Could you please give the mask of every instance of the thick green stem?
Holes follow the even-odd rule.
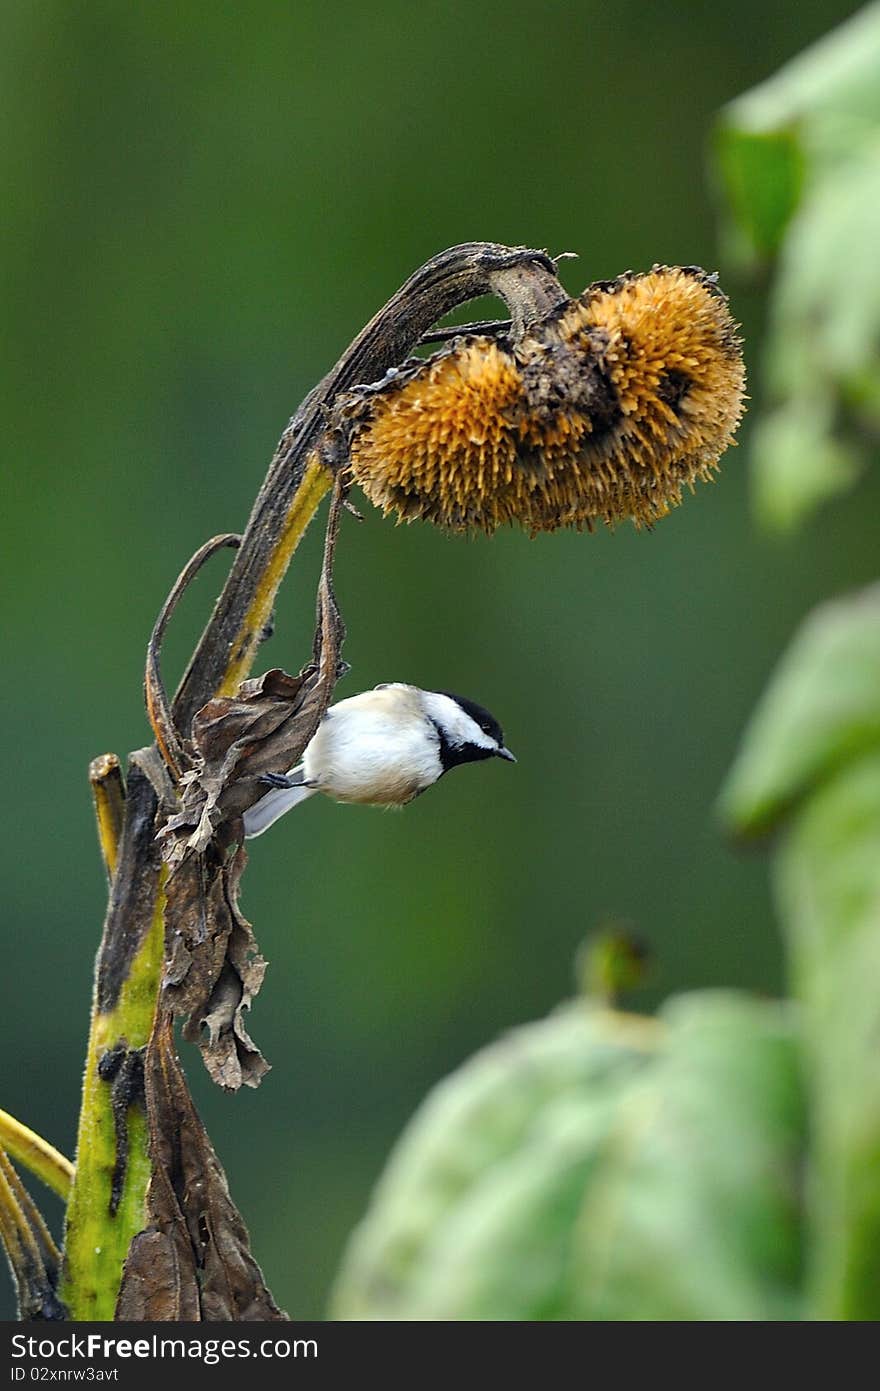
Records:
[[[145,872],[126,882],[117,871],[97,968],[76,1151],[76,1167],[65,1227],[63,1297],[73,1319],[112,1320],[124,1261],[132,1238],[143,1226],[146,1186],[151,1176],[146,1121],[138,1091],[124,1096],[122,1069],[109,1076],[105,1060],[132,1055],[145,1046],[152,1030],[163,961],[163,871],[150,859]],[[142,771],[131,769],[120,851],[120,868],[135,859],[137,841],[151,831],[157,797]]]

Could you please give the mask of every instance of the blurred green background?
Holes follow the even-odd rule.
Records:
[[[140,687],[146,639],[156,611],[184,560],[211,533],[241,528],[279,433],[302,396],[411,270],[446,244],[483,238],[579,252],[563,271],[569,288],[655,262],[719,264],[705,144],[713,113],[857,7],[830,3],[650,6],[643,3],[453,4],[183,6],[35,0],[4,7],[0,54],[6,410],[4,884],[7,901],[0,1103],[72,1154],[91,978],[105,897],[85,778],[90,757],[147,742]],[[713,820],[713,801],[745,720],[794,625],[817,600],[875,577],[878,475],[785,543],[760,537],[748,512],[748,423],[721,476],[652,532],[460,540],[367,517],[345,520],[336,575],[353,669],[339,696],[394,678],[457,689],[486,703],[501,719],[520,764],[464,769],[400,816],[313,803],[254,845],[243,901],[272,966],[250,1023],[274,1070],[257,1093],[228,1098],[211,1091],[193,1049],[182,1055],[271,1289],[294,1317],[321,1317],[331,1275],[392,1141],[428,1087],[500,1030],[543,1013],[570,989],[573,954],[583,935],[609,918],[626,920],[653,947],[654,971],[633,1002],[648,1009],[667,991],[714,984],[778,991],[782,960],[762,860],[726,848]],[[264,663],[298,669],[309,649],[321,530],[316,525],[292,567]],[[169,676],[179,672],[221,580],[220,560],[189,594],[167,646]],[[765,286],[722,277],[744,329],[756,403]],[[11,1287],[2,1282],[0,1316],[12,1317]]]

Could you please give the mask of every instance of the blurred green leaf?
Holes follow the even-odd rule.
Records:
[[[714,139],[716,161],[731,218],[743,251],[760,260],[777,250],[805,191],[819,172],[835,166],[838,160],[880,125],[880,5],[874,2],[783,67],[778,73],[723,108]]]
[[[833,434],[834,404],[829,397],[814,396],[795,396],[784,405],[764,415],[752,431],[750,456],[755,510],[760,521],[771,531],[791,532],[819,505],[847,489],[860,474],[860,457],[856,446]]]
[[[880,585],[875,585],[856,595],[826,603],[808,617],[782,660],[746,732],[743,744],[721,796],[720,811],[725,824],[740,834],[758,834],[774,826],[799,799],[855,756],[880,748]]]
[[[716,135],[715,150],[719,172],[732,216],[724,228],[726,259],[745,264],[754,259],[765,260],[778,249],[787,226],[800,201],[804,178],[804,157],[796,128],[784,128],[778,131],[749,131],[732,124],[722,126]]]
[[[880,976],[880,584],[860,594],[825,605],[809,618],[794,641],[753,720],[722,798],[726,820],[739,831],[758,831],[788,816],[789,822],[775,868],[777,895],[788,947],[791,992],[799,1005],[812,1136],[807,1191],[809,1265],[806,1284],[807,1316],[818,1319],[875,1319],[880,1317],[880,996],[876,987]]]
[[[797,1173],[804,1129],[795,1050],[788,1016],[782,1007],[714,993],[677,1001],[659,1024],[575,1003],[484,1051],[434,1091],[397,1146],[365,1220],[351,1242],[336,1289],[333,1316],[352,1319],[501,1320],[612,1318],[779,1318],[796,1316],[801,1262]]]
[[[789,531],[821,503],[851,486],[864,460],[863,426],[873,432],[880,423],[880,124],[880,4],[873,3],[767,81],[726,107],[716,128],[713,153],[727,208],[723,231],[730,256],[748,265],[779,255],[770,303],[770,336],[764,355],[769,414],[755,427],[752,456],[757,513],[768,528]]]
[[[658,1038],[654,1022],[615,1014],[579,1001],[562,1008],[545,1020],[516,1030],[482,1051],[431,1093],[396,1146],[367,1214],[351,1240],[335,1290],[331,1318],[517,1319],[559,1317],[576,1213],[611,1110],[628,1079],[649,1061]]]
[[[880,121],[869,139],[850,151],[847,158],[819,180],[790,231],[781,254],[773,304],[768,365],[770,390],[779,398],[792,397],[807,380],[844,387],[868,368],[874,376],[880,366],[880,155]],[[877,81],[880,89],[880,60],[878,56]]]
[[[803,1006],[803,1028],[810,1092],[812,1145],[808,1192],[812,1250],[808,1284],[810,1317],[825,1320],[875,1320],[880,1318],[880,947],[880,750],[842,769],[809,800],[792,825],[776,867],[778,899],[789,946],[793,993]]]
[[[799,1172],[805,1138],[805,1121],[793,1020],[785,1007],[729,993],[715,992],[677,998],[663,1011],[667,1043],[655,1064],[632,1083],[613,1115],[600,1166],[588,1188],[579,1222],[572,1316],[597,1320],[732,1320],[789,1319],[799,1317],[801,1254]]]
[[[789,530],[820,503],[849,488],[861,470],[866,447],[854,428],[841,434],[842,418],[873,428],[880,424],[880,255],[880,125],[870,146],[859,150],[819,182],[791,228],[781,255],[776,283],[767,356],[767,384],[772,397],[784,403],[764,417],[751,436],[756,508],[760,519],[771,529]]]
[[[439,1320],[555,1320],[570,1317],[569,1271],[577,1216],[585,1190],[599,1162],[622,1079],[614,1086],[608,1078],[585,1093],[556,1097],[537,1110],[522,1142],[484,1171],[432,1231],[398,1303],[384,1311],[371,1305],[347,1316]]]

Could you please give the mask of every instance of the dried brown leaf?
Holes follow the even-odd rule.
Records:
[[[131,1322],[201,1321],[198,1287],[192,1248],[185,1234],[176,1229],[170,1234],[163,1231],[149,1229],[137,1234],[132,1240],[124,1266],[122,1283],[117,1303],[115,1319]]]
[[[267,965],[259,952],[251,926],[238,907],[239,881],[248,856],[242,847],[233,847],[223,859],[211,843],[203,854],[189,854],[173,869],[166,887],[166,923],[175,925],[167,940],[162,1002],[176,1014],[185,1016],[184,1037],[199,1044],[207,1070],[215,1082],[231,1091],[243,1085],[256,1087],[269,1067],[244,1027],[243,1016],[261,987]]]
[[[266,772],[285,771],[297,761],[318,723],[323,710],[316,717],[318,668],[312,663],[295,677],[280,669],[272,669],[259,678],[242,683],[234,697],[217,697],[202,707],[193,720],[192,739],[197,765],[180,779],[181,811],[168,821],[165,834],[175,836],[168,858],[173,864],[192,852],[204,852],[220,828],[240,816],[267,791],[258,779]]]
[[[269,1067],[244,1027],[244,1016],[261,986],[266,968],[251,927],[239,908],[240,878],[248,859],[242,845],[242,814],[266,792],[260,777],[267,772],[283,772],[297,763],[327,709],[335,684],[344,669],[339,655],[345,630],[334,598],[331,574],[343,488],[337,483],[328,520],[312,661],[296,677],[276,668],[255,679],[243,682],[234,696],[214,698],[195,714],[188,747],[192,765],[179,780],[180,810],[168,818],[161,834],[169,876],[166,888],[166,964],[162,1002],[176,1014],[185,1016],[184,1037],[199,1043],[208,1072],[218,1084],[230,1090],[257,1085]]]
[[[148,1226],[133,1239],[125,1265],[115,1318],[119,1321],[281,1321],[287,1317],[276,1305],[251,1254],[247,1229],[229,1194],[226,1177],[192,1101],[174,1046],[172,1016],[165,1012],[158,1022],[148,1047],[145,1064],[145,1085],[150,1136],[152,1176],[147,1196]]]

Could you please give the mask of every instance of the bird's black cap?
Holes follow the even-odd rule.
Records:
[[[504,737],[502,728],[496,718],[487,710],[476,702],[451,691],[441,691],[437,693],[446,696],[455,701],[474,721],[484,733],[495,739],[499,746],[504,746]]]

